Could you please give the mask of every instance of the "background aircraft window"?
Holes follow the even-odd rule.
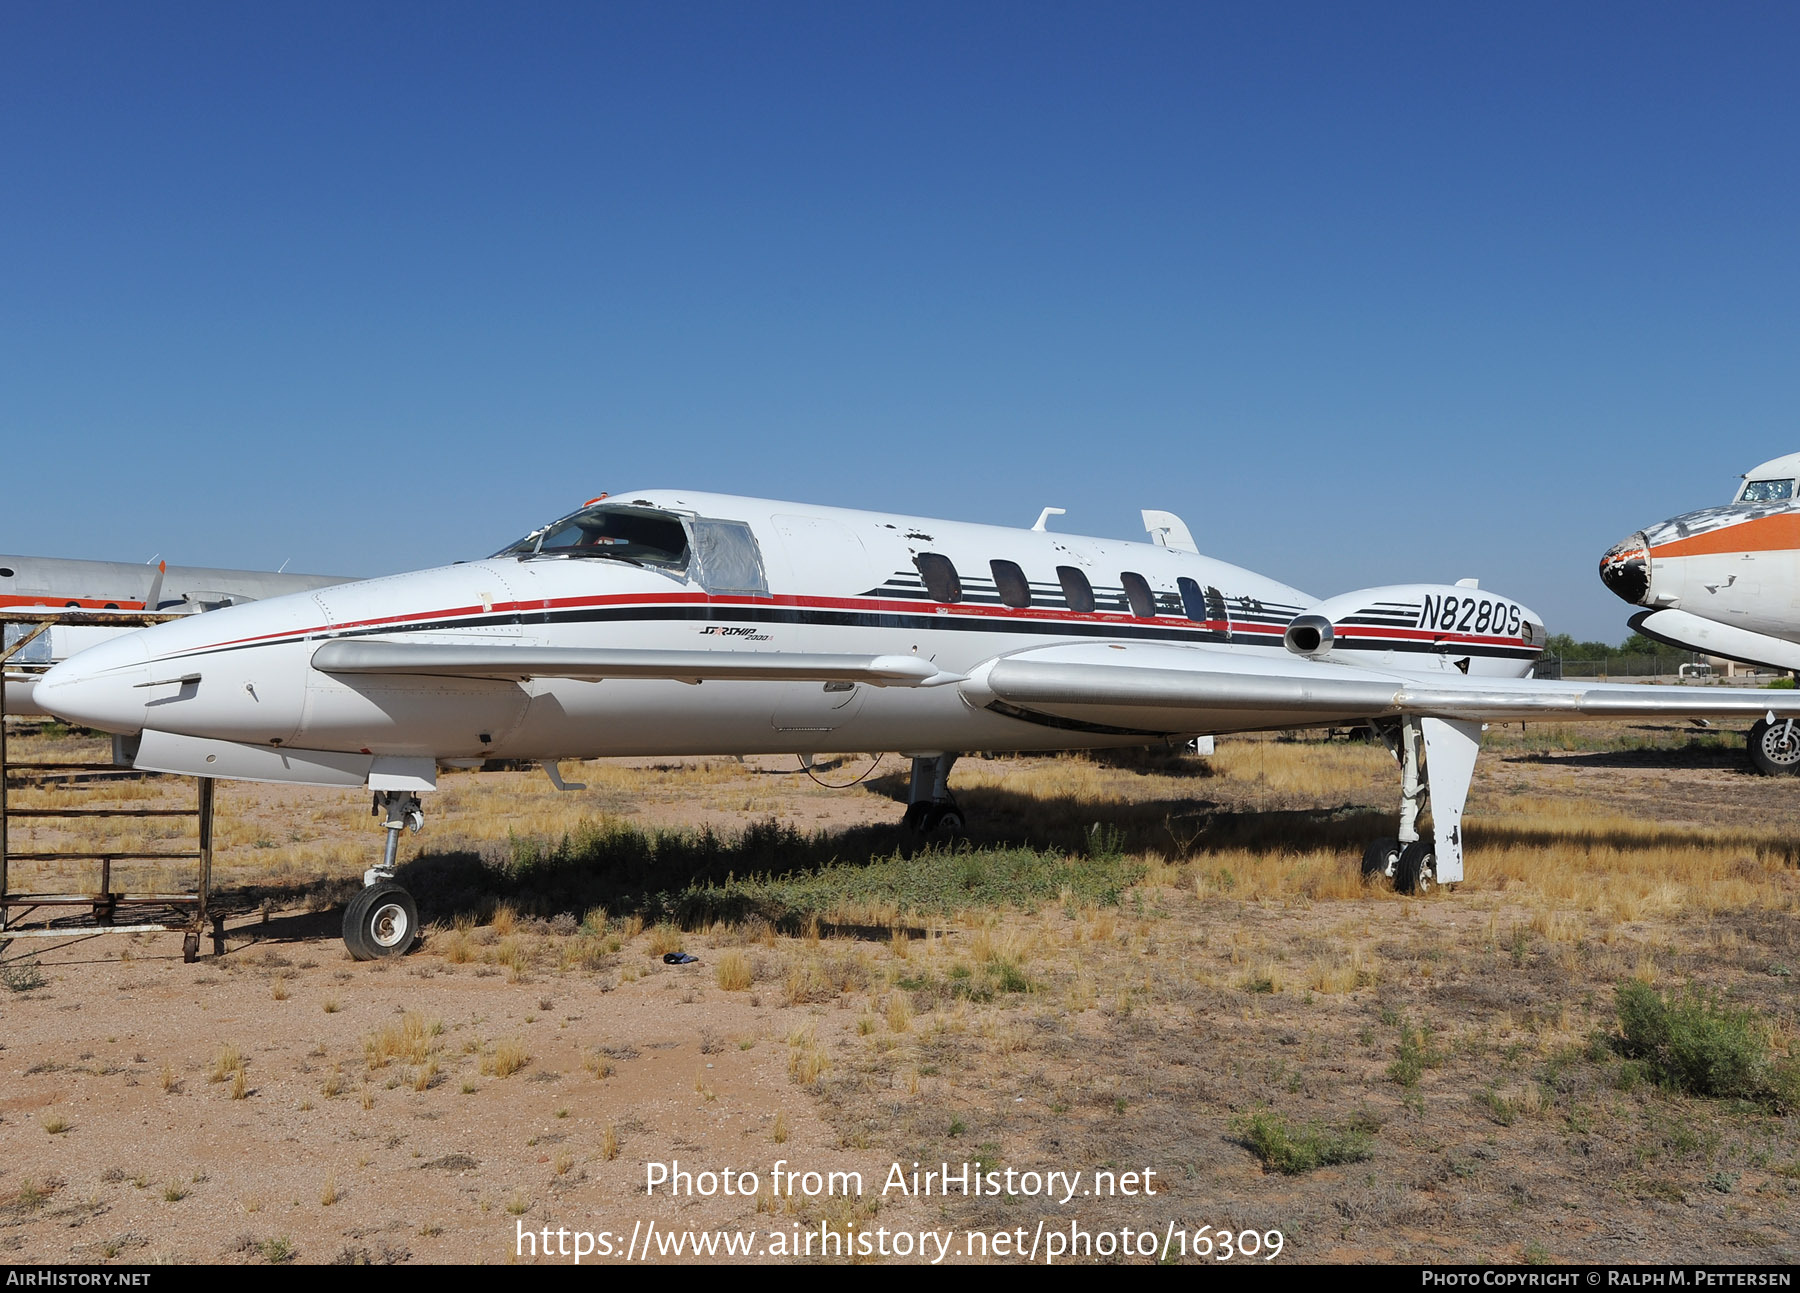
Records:
[[[992,560],[990,565],[1001,602],[1008,607],[1021,608],[1031,606],[1030,586],[1020,566],[1013,562],[1004,560]]]
[[[1057,566],[1057,572],[1068,608],[1078,613],[1092,613],[1095,609],[1095,596],[1091,585],[1084,572],[1078,568],[1069,566]]]
[[[1177,579],[1183,608],[1188,618],[1196,622],[1205,622],[1210,618],[1204,592],[1194,579],[1184,577]]]
[[[1146,579],[1140,574],[1133,572],[1125,572],[1120,576],[1133,615],[1142,618],[1154,618],[1157,614],[1155,599]]]
[[[915,564],[919,571],[923,582],[932,600],[942,603],[959,603],[962,599],[962,589],[960,579],[952,562],[948,557],[934,553],[920,553],[915,558]]]
[[[1746,482],[1738,502],[1765,502],[1786,501],[1793,497],[1794,482],[1790,480],[1762,480]]]
[[[499,556],[594,557],[626,560],[637,564],[685,570],[688,559],[687,534],[679,518],[666,513],[613,506],[599,506],[585,509],[554,522],[502,550]]]

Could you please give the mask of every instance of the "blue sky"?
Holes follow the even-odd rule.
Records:
[[[1069,531],[1135,536],[1146,505],[1186,516],[1203,550],[1324,594],[1369,584],[1475,575],[1581,637],[1622,638],[1626,613],[1594,575],[1603,548],[1641,524],[1723,499],[1751,464],[1797,448],[1800,168],[1794,165],[1800,9],[1771,5],[1055,4],[13,4],[0,9],[0,425],[5,486],[0,551],[370,573],[483,554],[601,490],[674,485],[1024,525],[1051,504]]]

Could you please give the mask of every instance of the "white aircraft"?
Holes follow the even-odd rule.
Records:
[[[154,611],[189,614],[343,582],[342,576],[155,565],[0,554],[0,613]],[[19,650],[7,656],[0,711],[15,715],[44,714],[33,700],[34,682],[49,666],[95,644],[133,629],[129,626],[54,623],[47,632],[34,634],[35,625],[20,622],[5,624],[0,649],[9,648],[31,636]]]
[[[419,795],[434,788],[438,766],[498,757],[541,761],[558,785],[555,760],[573,757],[893,750],[913,759],[907,825],[926,832],[962,825],[947,779],[959,750],[1031,751],[1140,745],[1204,734],[1370,722],[1403,768],[1398,836],[1371,841],[1362,865],[1411,892],[1463,877],[1461,816],[1484,725],[1489,720],[1800,714],[1800,694],[1552,682],[1527,676],[1546,639],[1541,620],[1518,602],[1463,583],[1371,588],[1324,599],[1199,554],[1178,517],[1146,512],[1153,545],[1048,532],[1005,528],[661,489],[595,500],[487,559],[283,597],[144,629],[60,663],[38,685],[38,701],[67,719],[135,737],[137,767],[193,775],[371,788],[388,833],[384,856],[345,913],[345,943],[358,959],[404,952],[416,938],[417,906],[392,878],[399,832],[422,821]],[[1429,794],[1433,833],[1418,827]]]
[[[1761,464],[1746,474],[1732,502],[1683,514],[1644,528],[1612,547],[1600,561],[1600,578],[1621,599],[1644,608],[1628,620],[1634,631],[1674,646],[1732,660],[1784,670],[1800,670],[1800,499],[1796,492],[1800,454],[1790,454]],[[1765,773],[1800,773],[1800,730],[1787,721],[1755,723],[1747,743],[1752,764]]]

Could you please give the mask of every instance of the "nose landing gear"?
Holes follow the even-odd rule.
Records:
[[[350,901],[344,914],[343,937],[345,944],[353,958],[360,961],[404,955],[418,939],[419,921],[416,903],[408,891],[394,880],[399,834],[409,826],[416,834],[423,826],[423,814],[418,794],[409,792],[376,791],[372,814],[385,816],[383,826],[387,833],[382,863],[364,873],[365,888]]]

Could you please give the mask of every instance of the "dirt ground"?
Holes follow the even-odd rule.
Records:
[[[1045,1259],[1045,1232],[1144,1235],[1142,1254],[1092,1248],[1081,1260],[1185,1260],[1223,1231],[1294,1261],[1793,1261],[1800,1252],[1800,1111],[1674,1093],[1643,1082],[1607,1048],[1620,983],[1705,987],[1763,1020],[1778,1058],[1800,1034],[1796,785],[1746,774],[1739,755],[1666,727],[1522,733],[1494,731],[1470,801],[1469,882],[1411,899],[1359,880],[1360,844],[1391,817],[1397,774],[1379,747],[1223,740],[1214,760],[964,759],[954,779],[971,822],[965,867],[1004,847],[1048,853],[1072,878],[1057,897],[919,911],[861,905],[794,928],[752,917],[671,928],[622,900],[603,913],[495,896],[440,910],[422,948],[395,962],[353,963],[337,937],[340,901],[380,844],[365,801],[347,792],[223,786],[217,878],[231,911],[226,955],[183,964],[179,934],[15,940],[0,953],[0,1260],[16,1262],[504,1262],[521,1260],[519,1232],[641,1233],[754,1232],[760,1260],[792,1260],[791,1244],[833,1236],[951,1235],[950,1262],[1005,1231]],[[844,867],[875,864],[905,791],[890,759],[855,787],[826,789],[781,760],[625,761],[564,766],[588,790],[559,796],[540,772],[448,775],[402,854],[498,860],[525,838],[553,844],[585,819],[728,833],[765,820],[840,842]],[[1287,1176],[1251,1150],[1257,1116],[1361,1142],[1365,1156]],[[900,1174],[977,1162],[1014,1178],[992,1193],[882,1190]],[[758,1175],[749,1194],[646,1193],[652,1164]],[[776,1162],[797,1173],[861,1173],[860,1193],[773,1189]],[[1106,853],[1132,868],[1133,883],[1095,899],[1073,884]],[[1024,1172],[1071,1174],[1073,1197],[1042,1198]],[[120,803],[155,803],[175,789],[102,791]],[[821,775],[847,782],[869,765],[855,758]]]

